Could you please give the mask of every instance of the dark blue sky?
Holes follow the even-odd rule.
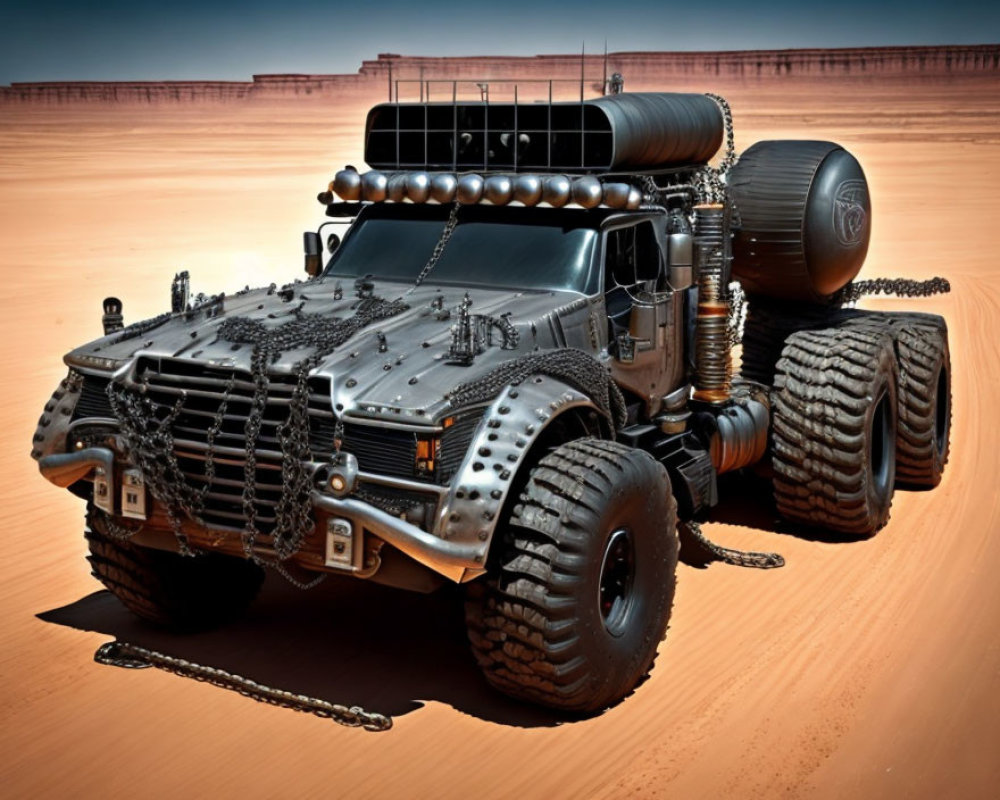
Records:
[[[248,0],[239,4],[211,0],[107,0],[99,3],[35,0],[0,0],[0,82],[61,80],[248,79],[252,73],[295,72],[355,72],[362,60],[386,51],[412,55],[474,55],[578,52],[584,41],[589,52],[601,52],[606,38],[611,50],[691,50],[981,43],[1000,42],[1000,4],[968,1],[932,2],[925,0],[827,0],[816,5],[800,0],[691,0],[687,2],[610,0],[507,0],[452,2],[437,0],[370,0],[348,3],[337,0]]]

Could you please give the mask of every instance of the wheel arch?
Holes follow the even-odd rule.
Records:
[[[531,468],[554,444],[582,437],[614,439],[614,425],[608,414],[586,395],[564,382],[550,376],[535,374],[505,388],[487,408],[466,452],[464,460],[452,479],[448,495],[438,512],[433,533],[447,541],[477,545],[476,565],[466,570],[463,582],[476,578],[485,571],[496,528],[515,502]]]

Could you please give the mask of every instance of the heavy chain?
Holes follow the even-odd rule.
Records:
[[[390,730],[393,721],[389,716],[365,710],[358,706],[346,706],[321,699],[268,686],[239,675],[122,641],[114,641],[102,645],[95,653],[94,659],[97,663],[131,669],[155,667],[171,673],[233,691],[260,702],[307,713],[331,720],[348,727],[358,727],[374,732]]]
[[[625,402],[622,394],[605,367],[592,356],[584,351],[571,348],[564,348],[537,353],[531,353],[501,363],[480,378],[457,385],[447,396],[452,406],[456,408],[496,398],[506,386],[518,383],[531,375],[544,374],[559,379],[580,390],[594,401],[613,421],[616,428],[624,424],[626,415]]]
[[[429,258],[416,278],[413,284],[404,295],[405,296],[411,293],[420,286],[437,264],[444,252],[457,226],[460,203],[455,203],[452,207],[442,233]]]
[[[152,493],[163,506],[182,555],[193,555],[180,520],[182,513],[198,521],[201,515],[203,494],[188,484],[178,464],[174,450],[173,424],[180,413],[187,395],[182,395],[161,420],[159,412],[142,392],[131,392],[112,380],[106,389],[112,411],[119,423],[126,447]]]
[[[104,345],[106,347],[117,344],[130,339],[135,338],[162,325],[171,319],[175,315],[171,312],[166,312],[152,318],[136,322],[129,325],[116,332]]]
[[[725,153],[717,168],[705,166],[696,173],[694,180],[698,188],[699,198],[702,203],[724,203],[726,199],[726,190],[725,177],[737,161],[734,137],[734,129],[731,109],[728,103],[723,97],[706,92],[705,96],[714,101],[719,108],[723,117],[725,136]]]
[[[951,292],[950,283],[946,278],[935,277],[921,281],[899,278],[893,279],[881,278],[850,282],[835,294],[833,300],[834,304],[845,304],[856,303],[861,297],[880,295],[893,295],[899,297],[924,297]]]
[[[731,281],[728,287],[728,309],[727,328],[731,347],[739,345],[742,341],[748,309],[745,292],[737,281]]]
[[[142,528],[141,523],[136,523],[132,525],[127,525],[119,522],[111,515],[104,511],[93,506],[88,509],[92,513],[101,514],[103,525],[101,533],[111,539],[120,542],[125,542],[129,540],[139,532]]]
[[[705,550],[713,559],[729,564],[743,567],[763,569],[779,568],[785,565],[785,559],[778,553],[747,551],[723,547],[709,540],[703,532],[699,523],[689,520],[681,523],[682,533],[686,531],[695,543]]]
[[[254,549],[258,534],[256,496],[257,447],[268,399],[269,367],[283,352],[304,348],[311,349],[310,355],[297,362],[291,371],[297,377],[285,422],[277,428],[282,456],[282,493],[276,511],[277,520],[271,536],[279,563],[294,555],[313,528],[310,496],[311,476],[305,465],[312,457],[309,440],[308,407],[308,375],[321,359],[361,329],[377,321],[397,315],[409,307],[401,300],[388,301],[369,296],[358,303],[355,315],[343,320],[296,312],[292,320],[271,329],[258,320],[237,317],[224,320],[217,333],[221,340],[252,344],[251,371],[255,389],[244,428],[245,440],[244,484],[242,498],[245,520],[243,543],[247,556],[262,564]],[[182,554],[193,554],[181,526],[184,515],[201,525],[205,499],[215,477],[214,444],[223,424],[235,382],[235,372],[230,376],[207,433],[206,484],[199,489],[190,486],[178,463],[174,447],[173,424],[182,411],[187,395],[182,395],[166,413],[149,400],[141,385],[138,393],[112,381],[107,390],[112,410],[119,422],[129,451],[154,497],[162,504]]]
[[[305,464],[312,459],[308,417],[309,375],[322,359],[364,327],[399,314],[409,307],[401,300],[386,301],[376,297],[365,297],[358,302],[355,315],[346,319],[330,319],[323,315],[298,312],[293,319],[275,328],[267,328],[261,321],[248,318],[231,318],[224,321],[218,332],[219,340],[252,344],[251,371],[255,387],[250,412],[244,426],[245,442],[244,481],[242,500],[245,521],[243,542],[246,555],[256,560],[255,547],[259,530],[257,525],[256,490],[257,445],[267,404],[270,365],[286,351],[307,348],[312,352],[294,365],[291,371],[297,380],[290,399],[287,418],[277,429],[282,457],[282,492],[275,511],[276,523],[270,536],[279,562],[292,558],[314,526],[311,502],[312,477]]]

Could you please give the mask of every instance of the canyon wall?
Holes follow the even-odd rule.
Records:
[[[448,99],[452,80],[537,81],[539,90],[547,93],[547,80],[557,80],[558,92],[578,91],[582,70],[589,90],[600,89],[606,76],[618,71],[625,77],[626,88],[683,85],[696,81],[722,85],[780,79],[816,81],[826,79],[891,82],[945,81],[957,78],[1000,78],[1000,44],[989,45],[710,52],[621,52],[604,55],[542,55],[527,57],[433,57],[386,54],[364,61],[356,74],[288,74],[254,75],[251,81],[64,82],[20,83],[0,87],[0,103],[17,104],[198,102],[242,102],[260,99],[295,98],[315,94],[325,96],[356,92],[387,96],[394,86],[400,99]]]

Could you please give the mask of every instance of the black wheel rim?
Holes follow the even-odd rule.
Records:
[[[599,586],[599,609],[606,629],[612,636],[620,636],[625,631],[632,605],[635,564],[634,549],[631,533],[628,529],[621,528],[614,531],[610,536],[605,547]]]
[[[950,400],[948,388],[948,374],[946,369],[943,365],[939,371],[936,390],[935,429],[935,439],[939,455],[944,452],[947,444],[948,434],[949,404]]]
[[[876,493],[883,498],[889,490],[890,467],[894,456],[893,447],[893,432],[891,422],[890,394],[884,391],[876,405],[872,421],[870,457],[870,467]]]

